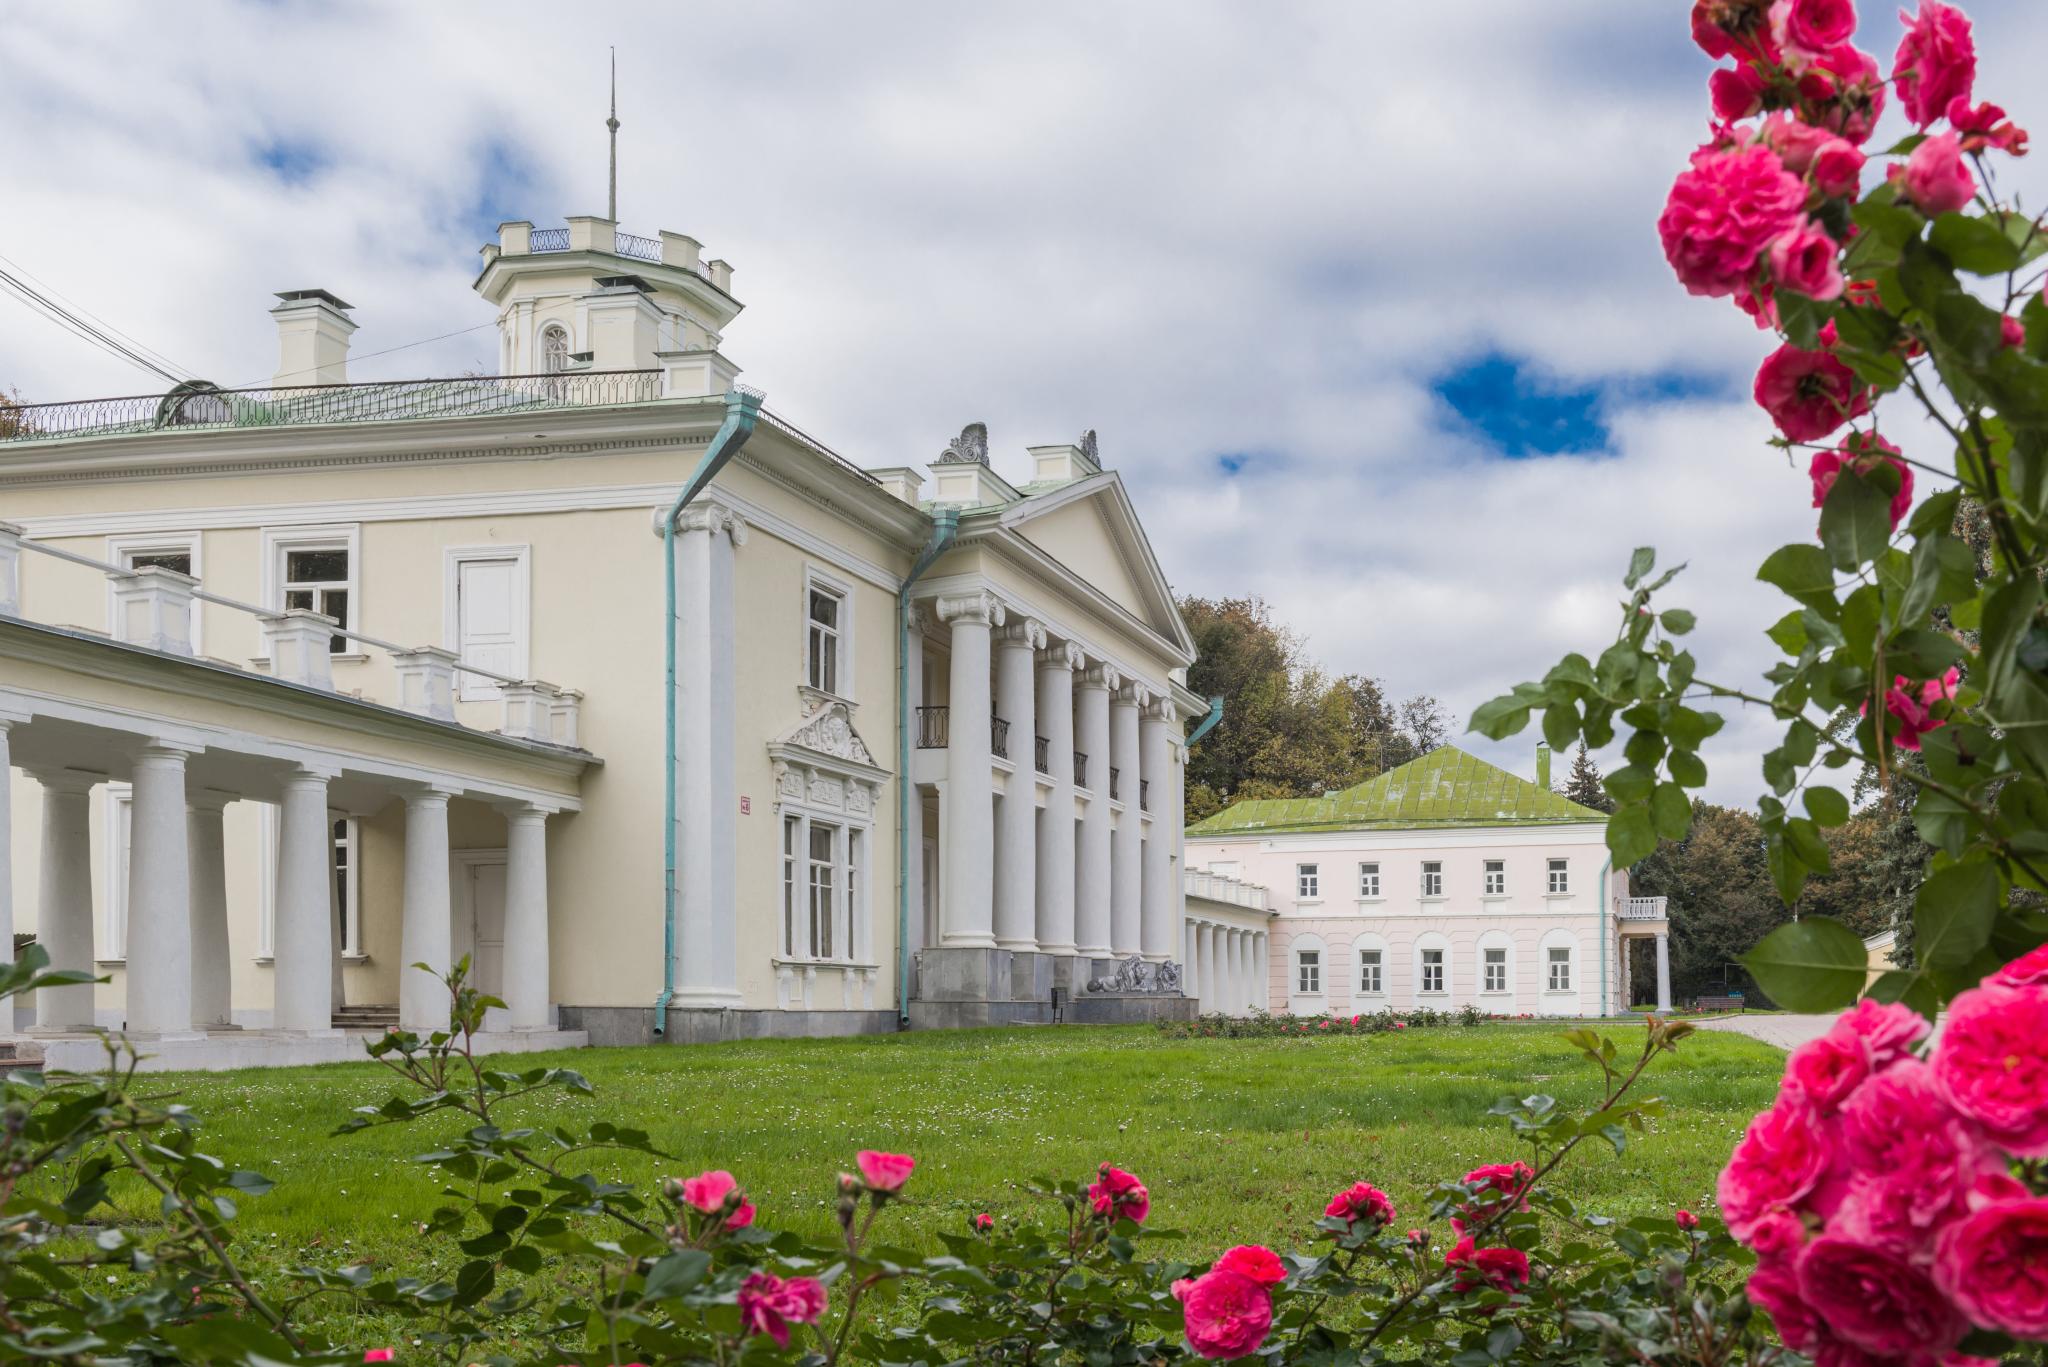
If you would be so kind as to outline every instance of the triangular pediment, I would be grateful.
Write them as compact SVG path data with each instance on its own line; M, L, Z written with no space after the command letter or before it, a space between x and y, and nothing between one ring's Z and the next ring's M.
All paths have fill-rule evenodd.
M1032 494L1005 509L1000 524L1058 563L1117 606L1192 657L1195 651L1168 583L1118 474L1107 471L1043 493Z
M805 714L770 743L771 752L803 752L803 756L821 762L824 767L839 767L853 772L881 770L872 752L854 726L852 706L841 699L804 688L802 704Z

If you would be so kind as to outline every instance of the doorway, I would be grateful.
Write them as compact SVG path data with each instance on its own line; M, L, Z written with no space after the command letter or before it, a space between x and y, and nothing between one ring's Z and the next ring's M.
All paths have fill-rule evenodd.
M481 993L502 997L504 982L504 921L507 863L506 850L456 850L452 856L451 961L458 961L467 954L471 961L470 984ZM505 1029L505 1012L494 1007L486 1013L484 1029Z

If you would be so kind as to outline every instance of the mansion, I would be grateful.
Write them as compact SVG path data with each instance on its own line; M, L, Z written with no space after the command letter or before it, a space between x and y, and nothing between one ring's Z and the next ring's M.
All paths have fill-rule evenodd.
M1186 831L1189 878L1211 881L1231 894L1190 896L1190 916L1221 901L1258 902L1265 925L1239 928L1254 937L1256 981L1227 989L1226 1000L1277 1013L1310 1015L1474 1008L1493 1015L1604 1016L1628 1011L1631 953L1654 954L1657 1011L1671 1010L1666 899L1630 897L1626 871L1613 868L1605 843L1606 814L1574 804L1550 788L1548 748L1539 747L1534 783L1449 746L1322 799L1242 800ZM1242 920L1233 907L1217 920Z
M145 397L0 407L0 928L105 982L43 991L12 1023L62 1065L91 1061L91 1029L124 1028L161 1067L356 1058L365 1031L444 1027L447 997L427 973L469 955L494 1008L485 1046L504 1049L1060 1020L1143 1020L1188 1014L1225 987L1250 1004L1266 915L1230 893L1199 926L1185 915L1181 819L1186 746L1218 713L1185 685L1194 649L1129 495L1092 434L999 453L979 423L908 433L886 464L858 464L791 424L738 379L724 336L740 312L732 267L680 232L635 238L602 217L551 228L508 222L484 250L475 289L497 317L500 374L392 382L350 378L351 305L322 288L278 295L279 369L269 386L230 390L195 381ZM1316 932L1336 951L1332 923L1289 904L1274 954ZM1204 838L1202 863L1267 868L1255 845Z

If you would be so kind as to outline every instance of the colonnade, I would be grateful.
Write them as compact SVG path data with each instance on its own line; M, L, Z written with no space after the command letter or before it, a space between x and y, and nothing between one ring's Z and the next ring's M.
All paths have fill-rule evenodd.
M1203 1014L1245 1015L1253 1011L1269 1009L1268 933L1191 916L1184 922L1184 994L1198 999Z

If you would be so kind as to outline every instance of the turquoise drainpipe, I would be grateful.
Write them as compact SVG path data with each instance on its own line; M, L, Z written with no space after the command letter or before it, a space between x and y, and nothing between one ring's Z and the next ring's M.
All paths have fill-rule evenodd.
M665 643L665 813L664 836L665 860L663 986L655 1006L654 1035L664 1035L668 1008L675 993L677 860L676 823L677 744L676 687L676 658L675 523L683 508L702 492L751 435L765 396L758 391L736 388L725 393L725 418L695 469L662 520L665 585L664 639Z
M1608 903L1607 898L1608 874L1612 867L1612 854L1604 861L1600 876L1599 939L1599 978L1600 986L1599 1017L1604 1018L1609 1015L1608 972Z
M1195 730L1184 738L1184 747L1191 747L1197 743L1222 720L1224 709L1224 698L1220 695L1212 695L1209 699L1209 710L1198 724Z
M950 545L958 533L958 508L945 508L935 511L930 538L899 587L897 598L897 633L898 637L897 690L899 704L898 811L897 928L900 961L898 968L899 1023L907 1023L911 958L908 930L909 912L907 871L912 852L910 833L910 810L913 785L910 772L912 725L907 687L910 589Z

